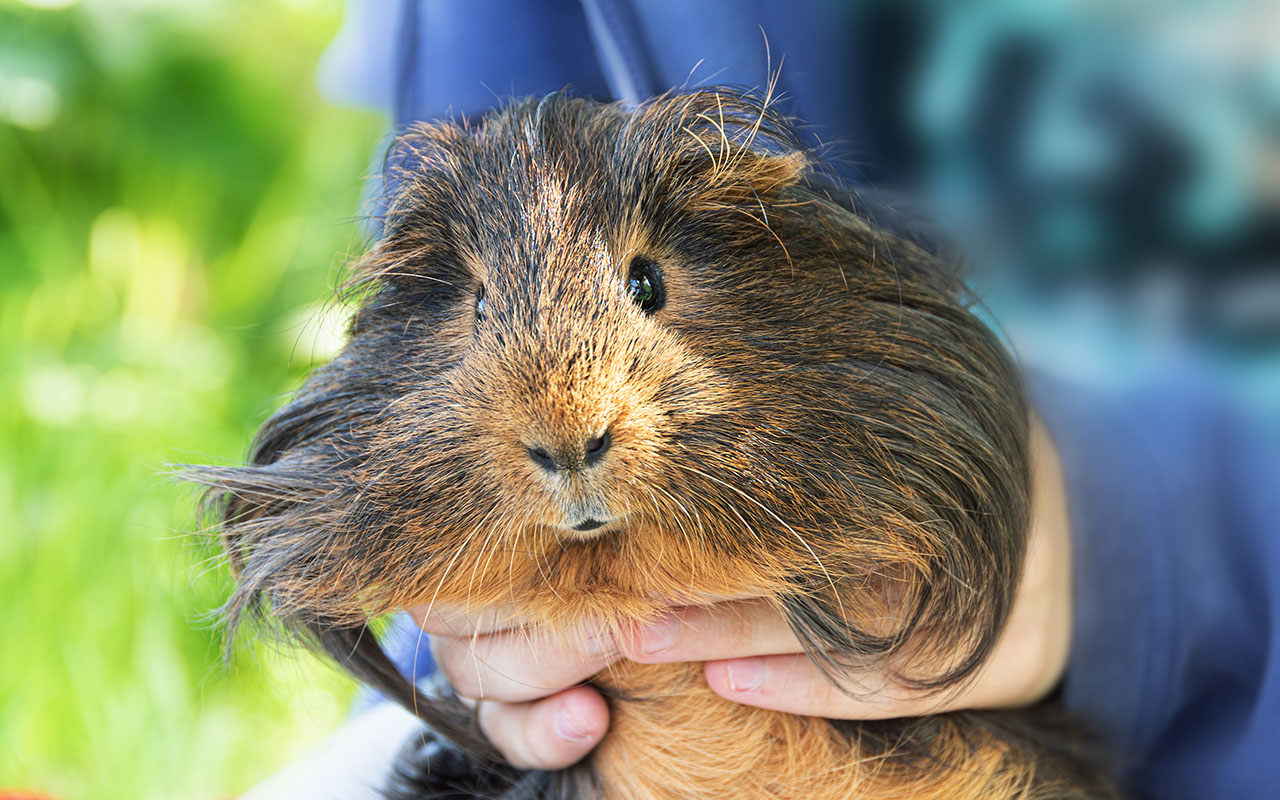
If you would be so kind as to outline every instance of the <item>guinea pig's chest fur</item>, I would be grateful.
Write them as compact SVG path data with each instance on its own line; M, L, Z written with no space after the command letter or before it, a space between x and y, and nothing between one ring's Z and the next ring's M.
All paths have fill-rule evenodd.
M994 334L970 312L961 281L920 245L881 230L843 202L815 170L799 135L777 112L741 93L704 90L668 95L630 109L556 95L511 105L472 125L416 125L399 137L386 158L383 236L355 266L351 285L361 299L346 348L262 427L249 466L203 469L237 581L228 616L268 611L316 640L350 669L421 715L479 776L472 795L445 792L438 751L414 789L419 797L741 798L1108 797L1106 786L1074 753L994 716L953 715L917 722L842 724L752 709L714 696L697 666L616 665L596 679L613 697L613 728L589 760L568 771L538 778L502 766L456 700L426 698L400 678L366 632L372 617L436 603L464 611L510 608L522 623L555 631L643 624L669 607L732 597L768 597L818 665L837 683L856 670L884 669L926 688L946 689L970 677L995 645L1018 582L1028 523L1028 416L1017 371Z
M939 762L900 759L875 735L863 742L823 720L758 709L726 701L707 689L700 664L644 665L626 663L597 680L628 699L614 701L610 734L586 762L598 785L600 798L611 800L869 800L887 798L951 799L1034 796L1028 757L992 737L977 737L944 719L930 734ZM946 768L944 759L957 759L955 768Z

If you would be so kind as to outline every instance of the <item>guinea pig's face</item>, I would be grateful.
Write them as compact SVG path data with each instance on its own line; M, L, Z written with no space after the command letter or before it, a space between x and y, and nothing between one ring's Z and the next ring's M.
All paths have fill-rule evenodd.
M365 432L363 501L383 510L397 534L383 559L396 562L413 552L414 572L393 579L417 600L482 605L500 601L525 606L561 595L583 613L771 589L788 573L776 555L793 548L775 532L771 514L799 521L787 498L760 496L757 475L777 453L764 453L772 421L753 418L772 402L755 394L788 377L783 364L772 382L748 378L780 354L759 351L758 332L743 336L754 304L787 302L785 253L763 228L722 241L716 226L734 211L701 209L687 182L709 180L667 144L626 129L627 117L610 108L585 131L569 114L577 105L549 101L489 122L478 131L437 141L438 127L406 139L431 152L390 173L395 187L386 237L364 267L375 293L356 321L351 349L389 390L386 404ZM770 199L802 166L796 156L779 156L770 175L752 177Z
M1010 368L997 343L935 276L920 252L877 236L861 219L804 187L806 161L786 125L743 98L705 92L660 99L633 111L555 96L510 107L469 130L447 125L417 127L399 140L388 159L385 235L356 269L367 293L345 350L260 431L254 467L218 473L216 485L230 498L224 528L240 577L240 598L267 596L277 609L343 621L406 606L515 607L524 618L555 626L591 618L640 619L669 604L757 594L775 597L801 627L863 629L868 649L902 638L867 620L892 580L911 624L929 623L928 598L974 609L973 585L1015 575L1025 490L1021 407Z
M668 323L679 311L679 265L636 232L616 230L573 188L550 174L539 176L528 195L515 193L512 211L528 215L507 229L495 226L482 240L464 243L469 288L449 311L450 341L437 343L451 351L453 364L437 370L430 403L450 409L448 429L440 431L469 486L451 486L478 506L492 506L489 524L507 529L509 536L529 528L566 542L585 541L642 525L654 514L656 493L673 489L663 460L676 458L681 436L707 417L726 414L724 385L684 344Z

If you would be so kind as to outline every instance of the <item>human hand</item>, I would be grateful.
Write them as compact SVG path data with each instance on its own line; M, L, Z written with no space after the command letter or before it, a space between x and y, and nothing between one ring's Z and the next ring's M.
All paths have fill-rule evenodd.
M601 740L609 724L608 707L596 690L579 684L622 656L640 663L703 661L709 688L730 701L791 713L845 719L876 719L921 715L962 709L1013 707L1035 703L1053 689L1065 670L1071 627L1070 536L1065 495L1055 449L1045 430L1037 423L1033 429L1033 517L1024 572L1010 617L992 654L973 677L951 692L920 692L877 672L846 677L847 692L833 685L803 652L799 641L772 604L762 599L728 601L714 605L671 609L665 616L621 641L597 639L581 650L560 639L538 639L521 628L503 628L501 613L472 617L420 609L410 612L432 639L435 660L460 696L477 702L477 717L487 736L512 764L522 768L559 769L579 761Z
M560 769L574 764L593 749L609 727L609 709L601 694L583 683L622 656L612 638L583 635L584 647L575 646L571 637L552 638L538 635L514 623L514 616L503 608L479 615L466 615L443 609L415 608L408 611L421 628L431 636L431 650L436 663L463 702L474 707L480 727L503 756L516 767L531 769Z
M802 649L796 636L772 605L762 600L739 601L712 606L677 609L621 646L625 657L641 663L704 661L708 686L719 695L734 702L802 715L844 719L879 719L915 716L966 709L1008 708L1030 705L1044 698L1062 679L1069 653L1071 626L1071 540L1065 489L1055 445L1038 418L1031 430L1032 478L1032 517L1024 569L1011 613L992 653L972 678L951 691L935 692L915 690L881 672L842 676L843 689L832 684Z

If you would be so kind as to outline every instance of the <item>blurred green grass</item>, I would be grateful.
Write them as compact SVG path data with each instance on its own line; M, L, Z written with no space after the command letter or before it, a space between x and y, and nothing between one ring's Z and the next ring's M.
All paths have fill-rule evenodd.
M277 2L55 2L47 9L0 0L0 428L0 757L0 788L28 788L65 798L215 798L235 795L334 727L352 693L352 683L319 661L261 641L222 661L222 634L207 616L226 595L229 579L212 546L195 536L194 494L164 476L172 462L232 463L242 458L253 429L334 345L335 321L321 314L337 268L361 243L357 214L362 181L385 122L376 115L328 107L314 91L314 63L340 21L337 0Z

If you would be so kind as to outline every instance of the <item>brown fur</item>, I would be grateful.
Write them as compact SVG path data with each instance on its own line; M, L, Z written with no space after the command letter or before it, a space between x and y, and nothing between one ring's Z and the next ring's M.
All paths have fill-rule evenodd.
M230 618L261 607L315 631L362 631L368 619L405 607L439 603L470 610L511 607L522 624L567 633L592 620L620 630L652 619L666 606L750 595L772 598L818 663L838 682L847 668L881 667L922 688L945 689L969 677L993 647L1016 589L1028 522L1027 414L1015 369L995 337L969 312L960 282L921 247L886 233L832 198L791 127L766 107L732 92L706 90L661 97L632 110L557 96L512 105L472 127L420 124L399 138L388 157L386 233L357 267L354 285L366 293L346 349L261 430L251 467L202 471L222 507L223 535L239 580ZM920 722L842 725L738 706L711 694L697 667L622 664L596 680L615 694L613 729L587 763L557 778L562 793L622 800L704 798L1084 797L1109 791L1068 753L978 715L949 715ZM623 290L628 269L639 256L660 266L668 300L650 316ZM487 760L473 733L418 708L443 734ZM581 446L608 430L612 445L599 464L586 466ZM528 457L535 446L574 466L548 474ZM572 524L586 516L610 519L603 530L575 533Z

